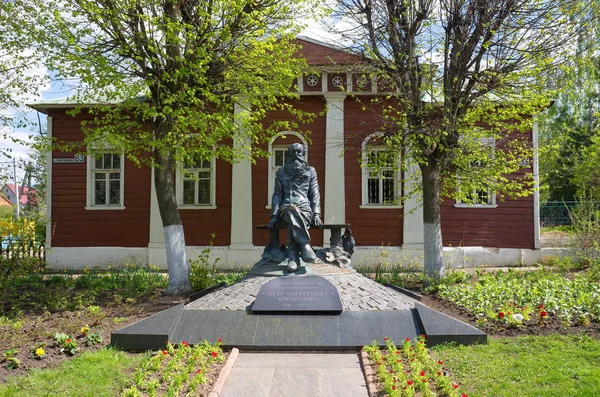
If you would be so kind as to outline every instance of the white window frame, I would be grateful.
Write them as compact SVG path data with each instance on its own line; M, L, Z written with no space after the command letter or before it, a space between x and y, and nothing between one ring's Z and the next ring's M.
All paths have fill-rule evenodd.
M275 166L275 150L287 149L291 143L286 145L282 144L273 145L278 138L290 135L298 137L302 142L305 148L305 155L304 159L308 162L308 145L304 136L298 132L292 131L284 131L271 138L268 144L268 151L269 155L268 160L268 182L267 201L266 208L271 210L271 200L274 188L276 172L281 167Z
M375 132L364 139L361 145L361 160L362 168L361 177L362 203L358 208L365 209L398 209L404 207L400 204L392 203L368 203L368 183L370 172L368 165L368 154L373 151L386 151L387 147L380 145L370 145L368 141L384 137L384 132ZM401 198L401 183L399 171L401 167L401 155L398 156L398 161L394 170L395 196L395 201L399 202Z
M183 196L184 178L186 170L193 169L196 173L203 168L182 168L176 172L176 188L178 205L180 209L191 210L212 210L217 208L216 203L216 161L213 155L210 160L210 204L183 204Z
M488 199L486 203L464 203L459 200L454 204L454 207L459 208L497 208L496 199L496 194L490 189L488 189L487 194ZM481 138L480 141L482 145L489 146L491 150L491 155L493 159L495 149L495 142L494 138ZM480 190L476 189L471 193L476 196ZM477 167L475 164L472 168ZM482 160L478 160L479 163Z
M109 147L105 148L96 147L91 149L87 157L87 168L86 177L87 181L86 194L86 210L125 210L124 199L125 193L124 189L125 185L125 160L124 151L114 150ZM109 154L118 154L120 157L120 166L119 170L120 174L120 203L111 205L109 204L95 204L95 173L97 170L95 167L95 160L98 155ZM108 173L111 171L98 171Z

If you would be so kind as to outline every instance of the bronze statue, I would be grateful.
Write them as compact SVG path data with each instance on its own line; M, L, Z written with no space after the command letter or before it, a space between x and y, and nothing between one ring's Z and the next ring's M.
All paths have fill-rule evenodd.
M315 262L317 258L313 249L310 244L310 235L308 230L311 226L316 227L322 226L319 188L315 169L307 164L304 158L306 150L302 144L296 143L289 146L287 150L287 157L285 165L277 171L271 207L271 220L268 225L269 229L278 228L287 228L287 242L289 254L287 270L292 272L297 270L300 258L308 263Z

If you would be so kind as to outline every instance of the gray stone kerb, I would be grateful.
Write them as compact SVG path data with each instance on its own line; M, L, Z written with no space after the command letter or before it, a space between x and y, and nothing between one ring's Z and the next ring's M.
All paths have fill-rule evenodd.
M408 310L413 309L418 301L406 295L378 283L359 274L353 273L349 274L327 274L321 275L333 284L338 290L344 311ZM184 308L195 310L249 310L257 295L261 286L268 281L274 278L273 276L265 276L249 275L239 282L216 291L187 304Z

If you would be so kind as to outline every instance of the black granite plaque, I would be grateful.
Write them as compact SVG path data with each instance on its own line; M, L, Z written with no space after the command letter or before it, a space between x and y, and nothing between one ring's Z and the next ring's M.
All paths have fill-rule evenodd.
M292 276L288 277L281 277L275 278L263 284L258 293L255 301L252 307L252 312L336 312L338 313L343 311L342 304L337 290L333 284L323 277L319 276Z

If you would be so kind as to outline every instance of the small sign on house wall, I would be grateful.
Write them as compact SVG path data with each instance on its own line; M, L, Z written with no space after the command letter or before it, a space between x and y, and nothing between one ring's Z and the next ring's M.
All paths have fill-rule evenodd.
M81 154L76 154L71 158L55 158L51 161L56 164L75 163L84 163L85 159L85 155Z

